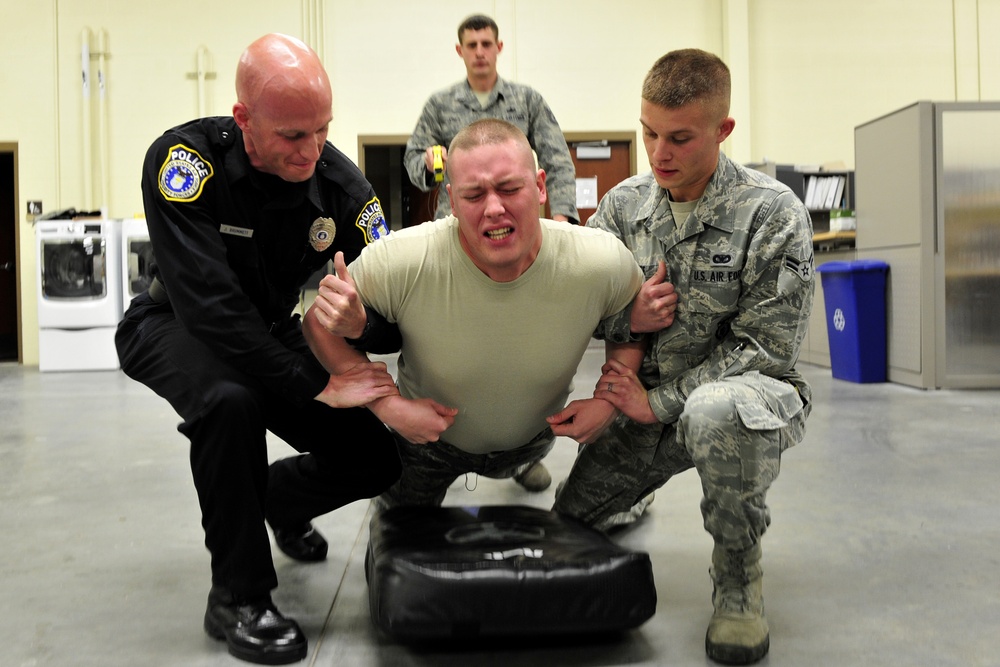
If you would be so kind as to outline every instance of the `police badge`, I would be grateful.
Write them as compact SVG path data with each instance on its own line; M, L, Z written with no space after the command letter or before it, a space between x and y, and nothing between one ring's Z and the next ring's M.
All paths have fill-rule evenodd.
M333 218L318 217L312 224L309 231L309 241L312 248L318 252L323 252L331 246L336 234L336 227Z

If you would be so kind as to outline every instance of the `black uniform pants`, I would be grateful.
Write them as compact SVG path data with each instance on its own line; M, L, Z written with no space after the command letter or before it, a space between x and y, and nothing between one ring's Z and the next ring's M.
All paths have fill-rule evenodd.
M378 495L396 481L401 471L397 450L389 430L365 408L333 409L314 400L299 406L217 357L202 343L189 335L166 305L156 304L143 295L135 299L117 331L116 342L123 372L168 400L183 420L177 429L191 440L190 463L201 508L206 545L211 555L213 585L223 586L240 596L264 595L277 585L265 520L279 526L302 523L354 501ZM303 454L267 464L266 430L271 432ZM299 327L281 337L288 348L309 353Z

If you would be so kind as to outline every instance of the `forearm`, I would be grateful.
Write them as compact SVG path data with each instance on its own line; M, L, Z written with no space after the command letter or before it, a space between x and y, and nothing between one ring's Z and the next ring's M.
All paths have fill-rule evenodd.
M388 396L374 400L366 406L379 420L397 432L403 432L403 426L408 409L412 407L413 401L398 395Z
M427 170L424 155L428 147L445 143L435 138L433 129L435 112L429 101L421 114L420 118L409 139L405 148L403 160L405 169L411 183L421 191L428 192L432 190L436 184L433 178L433 174Z
M564 216L568 219L580 223L580 216L576 204L576 188L575 175L572 169L572 161L567 172L561 170L545 171L549 179L546 183L550 209L554 219L558 215Z
M609 341L605 341L606 360L616 360L637 373L640 369L647 347L647 339L644 337L637 341L622 343L616 343Z
M735 369L742 367L743 346L730 338L716 346L705 360L696 366L677 374L672 374L660 363L661 380L659 385L652 387L647 393L650 406L658 421L667 424L675 422L679 418L689 394L703 384L716 381L735 372Z
M367 356L362 352L353 347L343 338L334 336L324 329L315 316L314 307L310 307L303 319L303 333L309 346L313 353L327 371L332 375L342 373L359 363L368 361Z
M540 167L545 170L547 178L546 184L550 209L553 215L560 214L579 222L579 215L576 205L576 180L575 167L563 133L553 113L546 102L539 95L531 105L529 112L533 121L528 133L529 142L535 150Z
M605 418L604 427L621 413L640 423L655 423L656 417L650 408L648 386L640 380L638 373L643 361L645 352L645 341L633 343L621 344L606 343L607 360L602 369L602 373L593 392L597 404L607 405L614 410Z
M376 354L388 354L397 352L401 349L402 339L398 326L390 322L377 311L365 305L366 322L359 338L351 338L347 340L351 346L364 352Z
M404 166L411 184L423 192L429 192L435 187L436 183L433 179L433 174L427 171L424 159L424 152L426 147L421 148L415 146L411 148L408 143L404 156Z
M631 316L634 306L634 302L621 311L602 320L593 334L598 338L604 340L608 343L623 344L628 344L643 340L643 336L639 334L634 334L631 329Z
M780 318L771 307L747 310L732 322L730 332L714 346L701 363L680 373L672 373L663 367L666 360L660 359L661 384L649 391L650 404L659 421L670 424L680 416L688 396L699 386L728 377L754 371L773 377L780 377L792 367L798 355L799 332L804 322L795 327L790 323L799 321L794 317ZM787 326L762 326L761 322L785 321ZM769 312L773 317L761 315Z

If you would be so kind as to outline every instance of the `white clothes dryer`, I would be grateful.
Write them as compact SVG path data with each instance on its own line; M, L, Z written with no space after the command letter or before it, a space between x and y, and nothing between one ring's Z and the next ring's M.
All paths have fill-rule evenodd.
M145 218L134 218L132 219L123 219L121 231L122 283L123 311L127 309L133 298L147 290L152 280L153 253Z
M118 369L119 364L114 343L114 334L122 313L120 241L121 220L86 219L40 220L35 225L39 274L38 284L39 366L41 371Z

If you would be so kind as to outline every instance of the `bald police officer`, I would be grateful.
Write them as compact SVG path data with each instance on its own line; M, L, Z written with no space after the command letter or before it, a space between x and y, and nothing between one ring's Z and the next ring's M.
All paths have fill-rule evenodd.
M311 519L355 500L375 496L399 478L400 464L393 439L377 418L362 405L398 393L383 363L370 363L359 351L346 350L345 365L325 371L308 349L297 316L292 316L303 283L338 251L352 258L388 231L379 201L358 168L326 139L333 111L330 82L317 55L300 40L272 33L256 41L245 50L236 72L237 99L231 117L202 118L171 129L153 142L146 155L142 177L143 200L156 261L154 286L134 299L118 329L117 345L123 371L167 399L183 420L178 429L190 439L190 461L211 562L212 585L203 624L208 635L227 642L229 652L241 659L273 665L305 658L308 640L296 622L278 612L269 595L277 582L265 520L272 525L277 546L291 558L312 562L326 558L327 542L312 528ZM267 430L303 454L268 465ZM385 349L399 349L397 333Z

